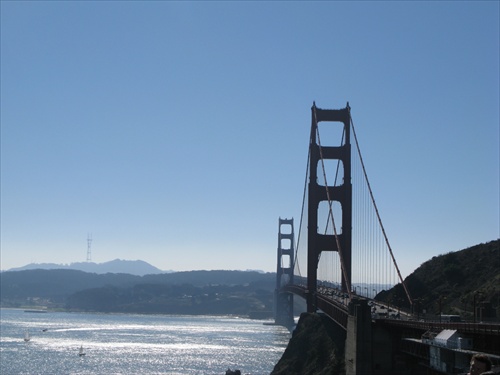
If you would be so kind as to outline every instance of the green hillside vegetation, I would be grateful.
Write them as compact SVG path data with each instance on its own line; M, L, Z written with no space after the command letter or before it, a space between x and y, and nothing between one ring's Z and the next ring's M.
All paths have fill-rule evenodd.
M117 312L183 314L225 314L246 315L255 311L272 311L272 306L275 283L275 274L254 272L234 271L196 271L140 276L125 274L96 274L73 270L47 270L8 271L0 274L1 284L0 303L2 307L44 307L74 311Z
M500 317L499 303L500 297L500 260L499 239L493 241L477 245L463 250L436 256L423 264L404 280L414 303L415 312L438 315L439 313L461 315L464 320L472 320L474 307L482 307L481 315L487 318ZM409 308L402 285L398 284L390 290L379 294L376 298L398 306Z
M130 288L122 288L110 286L85 290L77 292L67 298L66 308L71 311L84 311L134 313L175 314L192 315L202 314L215 315L223 315L228 314L246 316L252 312L261 311L272 311L273 293L269 290L256 288L252 285L238 285L234 286L220 285L197 287L190 284L177 285L159 284L138 284Z

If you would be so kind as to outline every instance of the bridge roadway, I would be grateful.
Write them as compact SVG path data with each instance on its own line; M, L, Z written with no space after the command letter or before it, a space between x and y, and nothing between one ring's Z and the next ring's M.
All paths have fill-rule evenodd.
M376 318L378 314L372 314L372 321L376 324L380 324L392 329L425 333L428 331L438 332L445 329L456 330L461 333L467 334L473 337L479 337L490 344L488 349L491 354L500 355L499 339L500 335L500 323L490 323L450 322L442 322L435 320L414 319L413 315L401 312L400 318L394 318L389 315L383 318ZM347 327L349 313L348 308L349 301L347 294L339 292L330 288L319 288L316 297L317 308L322 311L327 315L346 331ZM308 294L307 286L301 285L287 285L282 287L283 292L293 293L307 300ZM389 311L389 306L384 306L379 302L373 301L380 305L378 307ZM360 296L356 296L356 298L367 299Z
M330 298L327 294L317 293L316 298L316 304L317 308L321 310L326 314L340 326L347 331L348 316L348 312L347 305L340 301L343 301ZM282 288L282 292L288 292L293 293L307 300L308 296L308 291L306 286L300 285L294 285L288 284Z

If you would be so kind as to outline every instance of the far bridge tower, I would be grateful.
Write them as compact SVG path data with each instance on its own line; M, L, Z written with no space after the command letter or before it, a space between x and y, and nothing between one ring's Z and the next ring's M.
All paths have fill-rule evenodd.
M277 256L277 270L275 296L274 311L274 315L275 323L287 327L292 327L294 323L293 306L293 293L283 292L282 289L285 285L293 285L294 269L294 256L295 248L293 219L279 219L278 247Z

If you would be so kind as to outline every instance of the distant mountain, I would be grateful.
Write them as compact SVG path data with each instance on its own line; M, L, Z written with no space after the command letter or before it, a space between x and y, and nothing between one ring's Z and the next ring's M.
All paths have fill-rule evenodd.
M197 303L208 298L214 301L213 309L234 306L225 310L228 314L234 312L238 304L238 293L265 295L265 299L273 295L277 274L239 271L196 271L153 274L140 276L123 273L113 273L99 274L69 269L35 270L7 271L0 272L0 307L41 306L51 308L61 308L68 307L86 310L105 311L164 312L173 310L163 309L167 299L176 298L175 305L188 303L199 307ZM119 300L125 305L109 306L103 310L99 310L96 306ZM194 308L191 313L213 313L220 310ZM220 293L224 293L227 297L222 305L215 303ZM188 313L189 310L175 310L178 313ZM130 303L139 305L135 307L125 307ZM266 309L272 310L266 301ZM91 302L98 304L89 308Z
M158 274L167 272L168 271L163 271L142 260L126 260L117 259L103 263L83 262L72 263L68 265L49 263L40 263L42 264L32 263L22 267L10 269L9 271L19 271L39 269L49 270L54 269L66 269L84 271L84 272L101 274L112 273L122 273L140 276L152 274Z

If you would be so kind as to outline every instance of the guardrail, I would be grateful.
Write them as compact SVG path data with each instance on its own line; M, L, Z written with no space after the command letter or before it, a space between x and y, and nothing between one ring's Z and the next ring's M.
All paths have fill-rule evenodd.
M482 333L490 335L500 336L500 323L496 323L482 322L478 323L466 322L440 322L439 320L415 319L409 314L400 309L401 314L405 314L405 316L401 315L399 319L388 316L380 319L374 319L375 321L400 327L405 327L423 330L421 331L434 330L453 329L463 333L478 334ZM334 296L330 293L324 293L318 292L316 295L317 307L324 312L346 330L347 326L348 312L347 307L348 301L339 294ZM307 300L308 292L307 287L303 285L287 285L283 287L283 291L293 293ZM373 301L378 304L386 305L378 301ZM387 305L385 306L390 307L395 311L393 306Z
M377 319L377 321L382 321L386 324L395 326L412 328L416 329L420 329L424 331L431 330L437 330L450 329L465 333L483 333L500 336L500 324L490 323L480 323L458 322L441 322L434 320L402 320L386 318L387 319Z

